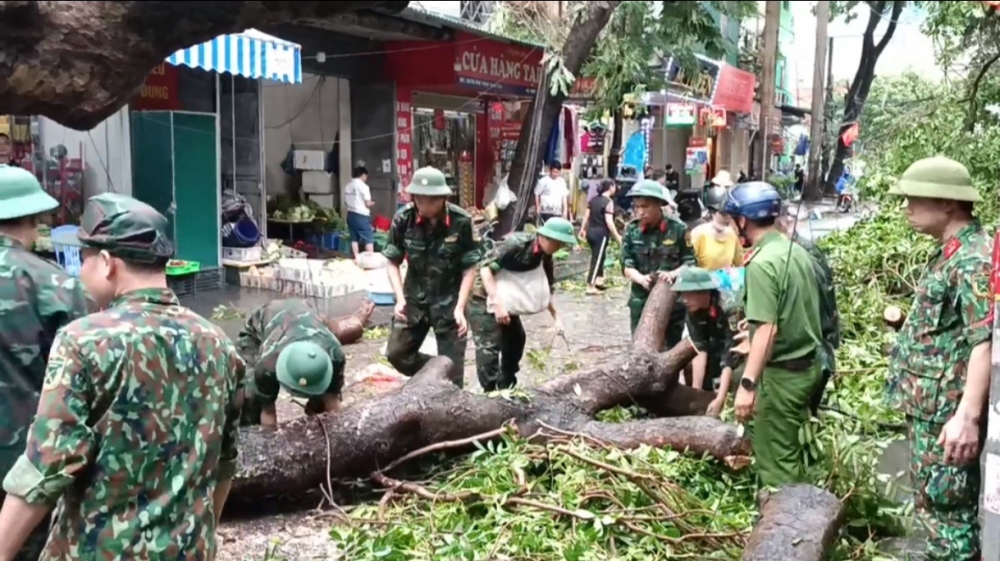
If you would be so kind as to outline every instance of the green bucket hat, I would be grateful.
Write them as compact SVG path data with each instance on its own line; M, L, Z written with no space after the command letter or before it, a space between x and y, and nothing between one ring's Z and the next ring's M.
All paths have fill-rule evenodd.
M287 345L279 354L276 366L276 372L279 383L289 392L297 395L316 396L324 394L328 388L333 375L333 365L328 353L318 344L308 341L299 341Z
M443 196L447 197L453 194L451 187L448 185L445 175L439 170L433 167L428 166L416 170L410 183L406 188L406 192L411 195L434 196Z
M173 257L174 247L169 235L169 220L149 205L131 197L115 193L104 193L91 197L87 202L78 231L53 235L52 242L58 245L79 246L106 251L112 255L128 261L143 263L153 263L164 258L169 259Z
M910 165L895 184L887 192L892 195L950 200L977 203L983 200L973 184L968 169L957 161L939 156L919 160Z
M541 227L536 230L537 234L558 242L569 245L576 245L577 241L572 223L564 218L558 217L553 217L546 221Z
M0 220L11 220L40 214L51 211L59 207L58 201L45 192L38 180L30 171L14 166L0 165Z
M643 197L656 199L662 201L666 204L675 205L674 198L667 189L655 181L646 179L637 182L630 190L627 194L628 198Z
M719 281L708 271L702 268L696 267L687 267L681 271L672 286L673 291L679 293L716 290L720 288Z

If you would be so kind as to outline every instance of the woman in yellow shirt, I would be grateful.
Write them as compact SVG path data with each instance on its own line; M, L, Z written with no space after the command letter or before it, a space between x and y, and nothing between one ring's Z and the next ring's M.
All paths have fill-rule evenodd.
M710 215L709 221L694 228L690 236L691 244L696 257L698 266L709 271L714 271L730 267L738 267L742 265L743 252L739 237L732 226L730 217L720 211L728 191L724 185L715 185L706 192L704 203Z

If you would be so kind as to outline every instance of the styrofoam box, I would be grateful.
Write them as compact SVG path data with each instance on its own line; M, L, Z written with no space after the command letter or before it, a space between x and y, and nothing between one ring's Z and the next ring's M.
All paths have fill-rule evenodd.
M309 194L328 195L332 193L335 185L336 179L333 175L324 171L304 171L302 174L302 191Z
M293 150L293 168L299 170L324 171L326 162L326 152L319 150Z
M261 260L263 248L259 246L244 248L236 248L222 247L223 259L241 262L253 262Z

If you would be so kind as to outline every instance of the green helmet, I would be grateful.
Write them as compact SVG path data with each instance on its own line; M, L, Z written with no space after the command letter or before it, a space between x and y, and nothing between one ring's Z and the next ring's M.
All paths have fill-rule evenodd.
M406 188L406 192L412 195L435 196L442 196L447 197L452 195L452 189L447 183L445 175L439 170L433 167L428 166L416 170L410 183Z
M277 360L276 371L278 380L282 386L291 393L299 395L316 396L324 394L329 387L333 374L333 365L328 353L318 344L308 341L299 341L287 345L280 353Z
M687 267L681 271L672 286L672 290L677 293L715 290L720 289L720 282L708 271L699 267Z
M35 215L51 211L59 207L59 202L45 192L38 180L31 172L15 166L0 165L0 210L0 220L11 220Z
M115 193L104 193L92 197L88 200L77 232L52 235L53 244L81 246L105 251L124 260L142 263L154 263L159 260L172 258L174 251L174 245L170 238L170 224L166 217L149 205L129 196Z
M702 200L704 207L713 211L718 211L722 210L724 204L728 193L728 188L720 185L712 185L704 190Z
M968 169L960 163L951 159L939 156L919 160L910 165L895 184L887 192L893 195L971 202L976 203L983 200L973 184Z
M537 234L561 243L569 245L576 245L577 241L572 223L564 218L558 217L553 217L546 221L543 226L535 230Z
M628 198L643 197L656 199L662 201L666 204L674 204L674 199L668 190L657 182L652 180L645 179L636 183L627 194Z

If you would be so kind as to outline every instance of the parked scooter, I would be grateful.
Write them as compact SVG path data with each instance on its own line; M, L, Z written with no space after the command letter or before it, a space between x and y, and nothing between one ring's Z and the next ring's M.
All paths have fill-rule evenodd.
M853 207L855 198L855 188L856 181L849 173L845 172L837 182L836 187L837 199L836 210L842 213L847 213L851 211Z

